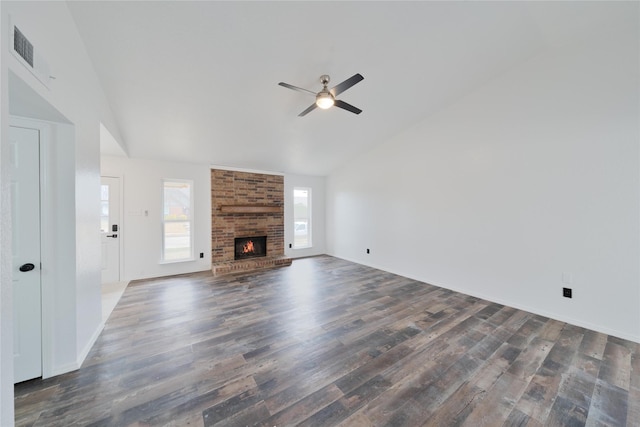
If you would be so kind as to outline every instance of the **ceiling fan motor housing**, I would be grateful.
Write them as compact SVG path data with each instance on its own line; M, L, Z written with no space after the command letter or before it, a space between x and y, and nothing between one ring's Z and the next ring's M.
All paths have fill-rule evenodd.
M330 81L330 76L328 75L322 75L320 78L320 82L322 83L325 88L325 90L327 86Z

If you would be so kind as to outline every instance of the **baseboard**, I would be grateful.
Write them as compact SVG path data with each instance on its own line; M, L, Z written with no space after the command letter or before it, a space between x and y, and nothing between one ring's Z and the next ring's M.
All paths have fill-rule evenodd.
M105 326L105 322L103 319L100 323L94 332L90 339L82 350L79 354L77 360L78 369L81 367L92 348L102 332Z
M608 335L634 342L640 344L640 336L637 336L595 324L571 318L571 317L561 315L510 301L492 297L476 292L470 292L466 289L461 289L427 281L422 278L413 277L383 266L377 266L354 260L345 257L341 257L334 255L330 255L347 261L377 269L393 274L442 288L468 295L488 301L525 311L559 321Z
M60 375L77 370L81 367L76 363L78 362L76 362L65 365L63 365L53 368L53 369L50 376L43 376L42 378L44 379L57 376Z
M578 320L570 317L540 309L498 298L491 298L480 293L471 293L466 290L461 290L454 287L447 287L435 285L444 288L495 303L514 308L562 322L619 338L634 342L640 344L640 337L616 330L600 325Z
M57 366L53 367L49 375L43 375L43 379L53 377L80 369L84 361L103 330L105 325L103 320L98 326L91 338L87 343L83 349L79 354L75 362L64 365Z

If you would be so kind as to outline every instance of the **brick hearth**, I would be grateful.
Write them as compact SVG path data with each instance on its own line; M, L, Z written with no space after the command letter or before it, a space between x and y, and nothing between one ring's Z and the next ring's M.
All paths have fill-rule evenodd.
M259 259L234 261L226 263L217 263L213 265L212 269L214 276L232 273L256 270L261 269L279 267L290 266L292 262L291 258L284 257L278 258L268 257L264 257Z
M267 268L286 266L291 264L291 258L284 257L284 176L212 169L211 173L212 209L212 272L217 275ZM234 260L234 238L239 237L258 236L267 235L267 256L256 259Z

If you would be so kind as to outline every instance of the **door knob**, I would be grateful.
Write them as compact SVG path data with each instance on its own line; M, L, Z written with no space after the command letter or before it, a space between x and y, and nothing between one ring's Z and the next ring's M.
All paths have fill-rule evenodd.
M19 270L22 272L27 272L33 270L35 267L35 265L31 263L26 263L19 267Z
M112 235L108 235L105 237L117 238L117 234L113 234Z

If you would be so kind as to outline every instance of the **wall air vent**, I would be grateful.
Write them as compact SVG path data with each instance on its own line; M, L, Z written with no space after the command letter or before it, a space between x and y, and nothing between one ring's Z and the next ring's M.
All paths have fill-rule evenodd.
M22 64L42 83L49 89L49 86L51 77L49 71L49 67L47 63L40 54L37 49L20 29L18 26L11 23L11 17L9 17L10 23L10 49L18 60Z
M33 68L33 45L29 41L22 33L17 26L14 26L14 41L13 45L14 47L14 51L21 57Z

